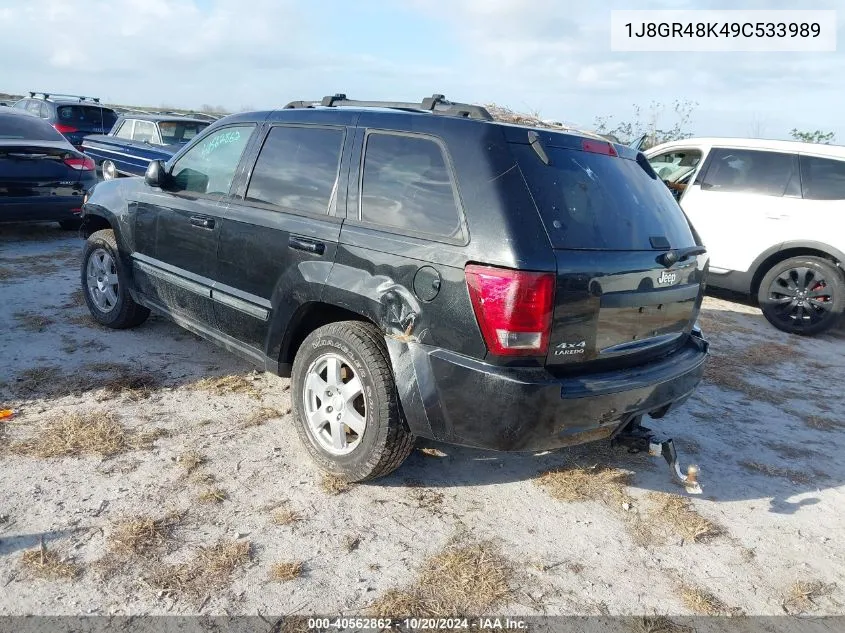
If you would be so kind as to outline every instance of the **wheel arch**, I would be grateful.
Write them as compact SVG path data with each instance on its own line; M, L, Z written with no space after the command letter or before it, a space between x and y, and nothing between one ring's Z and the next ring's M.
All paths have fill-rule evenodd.
M825 243L814 241L789 241L771 248L764 252L756 259L751 268L753 272L750 287L750 293L752 297L756 297L759 290L759 286L766 273L776 264L790 258L804 256L820 257L834 263L841 270L845 257L845 253Z

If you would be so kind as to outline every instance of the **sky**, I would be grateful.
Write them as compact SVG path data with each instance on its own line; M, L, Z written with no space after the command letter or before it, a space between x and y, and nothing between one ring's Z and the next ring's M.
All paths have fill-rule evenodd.
M695 135L786 137L791 129L834 131L840 144L845 142L845 0L593 0L121 0L0 0L0 92L15 93L38 90L98 96L106 103L196 108L206 104L234 110L277 108L292 100L315 100L338 91L356 99L414 101L438 92L455 101L495 104L590 128L599 116L614 121L632 120L635 104L647 111L652 102L667 106L657 125L668 129L674 122L668 107L677 100L697 103L687 130ZM663 9L838 9L838 51L830 53L627 53L610 51L610 9Z

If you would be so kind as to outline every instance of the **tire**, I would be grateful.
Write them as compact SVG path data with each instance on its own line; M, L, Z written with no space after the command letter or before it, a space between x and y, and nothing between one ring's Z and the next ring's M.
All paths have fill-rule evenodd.
M115 166L113 162L107 159L102 162L101 167L101 172L103 180L110 180L115 179L119 177Z
M79 229L81 225L81 220L62 220L58 222L61 229L68 231L73 231Z
M321 469L350 482L358 482L382 477L399 467L412 451L415 439L408 429L402 415L388 353L381 333L371 324L351 321L330 324L317 329L304 340L294 359L291 378L291 389L298 436L312 458ZM360 423L363 418L364 426L361 433ZM358 397L348 397L355 392ZM342 385L334 390L333 385Z
M845 279L841 270L830 261L817 257L804 256L787 259L774 265L761 280L758 292L758 303L766 319L779 330L794 334L812 336L823 332L840 322L845 308Z
M114 230L106 229L93 232L86 241L82 256L81 275L82 288L86 303L93 318L100 324L113 329L124 329L134 327L145 321L150 313L149 309L138 304L133 300L128 290L128 275L119 256ZM108 275L114 275L117 283L109 283ZM92 285L89 285L89 271L93 275L90 279Z

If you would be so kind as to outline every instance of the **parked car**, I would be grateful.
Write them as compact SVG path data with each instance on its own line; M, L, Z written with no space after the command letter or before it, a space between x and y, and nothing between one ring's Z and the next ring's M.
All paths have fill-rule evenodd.
M103 179L108 180L121 176L142 176L151 161L168 159L209 125L209 121L175 115L167 115L122 113L107 135L94 135L86 137L83 146L85 152L94 159L101 171Z
M67 140L45 121L15 109L3 108L0 112L0 222L57 221L63 229L79 228L79 218L85 191L95 183L93 160L76 150Z
M112 127L117 118L115 111L100 104L98 98L50 93L29 92L29 97L17 101L13 107L17 109L25 110L47 121L75 147L81 151L84 138L91 134L103 134Z
M840 322L845 308L845 275L842 267L845 260L845 147L785 141L742 139L697 138L662 144L645 152L653 169L677 195L681 205L712 256L708 285L754 296L769 323L786 332L808 335L821 333Z
M113 329L140 325L152 309L278 375L291 377L294 425L316 464L351 481L383 476L402 464L417 437L501 450L535 451L608 438L636 440L652 436L639 424L645 414L660 418L687 399L701 380L707 347L697 323L708 259L681 210L640 153L597 137L495 122L483 107L447 102L440 94L415 104L349 101L342 94L315 104L295 101L280 111L234 114L213 124L166 163L152 161L144 178L98 182L84 207L82 285L93 319Z

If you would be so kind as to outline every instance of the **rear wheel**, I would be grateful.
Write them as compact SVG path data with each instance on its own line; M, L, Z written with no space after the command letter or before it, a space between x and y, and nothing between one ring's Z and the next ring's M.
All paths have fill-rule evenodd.
M841 270L832 263L822 258L807 256L788 259L773 266L762 279L758 293L758 302L767 320L780 330L794 334L813 335L823 332L839 322L845 309L845 279Z
M403 463L413 448L414 439L402 417L388 354L381 333L371 324L351 321L334 323L317 329L306 338L296 355L292 369L291 390L298 434L312 458L322 469L349 481L362 481L387 475Z
M104 160L101 167L102 174L103 180L111 180L117 178L118 176L116 168L113 162L109 160Z

